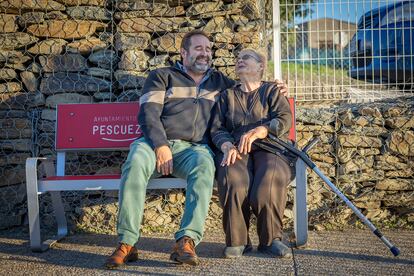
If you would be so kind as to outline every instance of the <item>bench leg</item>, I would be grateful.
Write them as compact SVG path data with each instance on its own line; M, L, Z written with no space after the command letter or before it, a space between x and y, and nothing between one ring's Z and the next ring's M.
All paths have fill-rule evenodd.
M44 246L42 245L40 229L39 203L38 192L37 164L39 158L28 158L26 161L26 181L27 195L28 213L29 223L30 245L31 249L36 252L40 252L45 250Z
M61 193L58 191L50 192L52 201L53 209L55 217L57 224L57 235L53 238L45 241L44 244L48 248L58 241L67 236L68 230L64 207L62 200ZM52 176L55 174L55 170L54 166L52 162L44 162L43 164L47 176Z
M28 215L29 221L30 243L31 250L35 252L43 252L49 249L52 244L61 239L67 235L67 224L60 192L51 192L51 197L57 223L58 229L57 237L42 242L40 227L39 197L37 166L38 160L44 160L47 158L28 158L26 161L26 183L27 193ZM54 175L54 167L52 161L46 160L43 164L47 176L51 176Z
M296 247L304 246L307 242L308 232L308 223L307 200L307 183L306 166L304 162L299 158L296 164L296 177L294 187L295 187L294 204L294 229L296 241Z
M52 202L54 210L56 220L58 229L57 230L57 240L59 240L66 236L68 234L68 230L66 218L63 204L62 199L60 192L56 191L58 192L50 192L51 194Z

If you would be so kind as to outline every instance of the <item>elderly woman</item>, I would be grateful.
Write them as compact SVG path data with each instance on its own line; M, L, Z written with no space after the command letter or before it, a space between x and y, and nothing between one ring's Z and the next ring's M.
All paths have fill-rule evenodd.
M292 176L292 162L283 153L282 149L278 155L268 152L256 146L253 142L257 140L265 139L269 133L286 140L292 119L288 101L280 92L274 83L261 81L266 65L266 57L253 49L244 49L239 54L236 60L236 73L241 82L230 89L221 93L217 106L211 132L213 143L221 152L216 155L216 175L220 199L223 209L223 226L226 237L226 246L223 257L230 258L238 257L253 249L248 234L251 209L257 218L257 228L259 239L258 250L278 257L283 257L289 254L289 248L281 242L282 236L282 222L287 196L287 188Z

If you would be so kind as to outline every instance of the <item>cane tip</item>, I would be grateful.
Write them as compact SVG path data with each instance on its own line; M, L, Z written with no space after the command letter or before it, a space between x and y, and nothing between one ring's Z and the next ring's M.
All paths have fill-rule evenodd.
M390 250L395 257L399 255L400 254L400 250L395 246L394 246L390 248Z

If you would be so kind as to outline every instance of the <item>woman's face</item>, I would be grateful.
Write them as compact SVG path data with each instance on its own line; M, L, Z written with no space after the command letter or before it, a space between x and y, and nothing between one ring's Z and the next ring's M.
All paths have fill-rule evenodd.
M249 51L241 51L236 59L236 63L235 67L236 75L240 78L247 77L252 78L256 78L260 80L263 69L263 65L260 61L259 57L253 52Z

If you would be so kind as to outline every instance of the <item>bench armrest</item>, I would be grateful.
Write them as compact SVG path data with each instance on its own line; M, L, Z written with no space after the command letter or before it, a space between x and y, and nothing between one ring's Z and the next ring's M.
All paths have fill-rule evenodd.
M47 177L56 175L55 174L55 167L52 159L45 157L31 157L26 159L26 179L27 183L37 183L38 165L40 160L40 166L43 166L44 169ZM31 180L33 181L28 181Z

